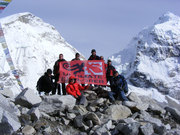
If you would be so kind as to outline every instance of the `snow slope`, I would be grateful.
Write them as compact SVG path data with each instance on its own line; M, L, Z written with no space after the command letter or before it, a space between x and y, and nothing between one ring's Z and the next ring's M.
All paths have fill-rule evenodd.
M167 12L158 19L155 24L142 30L137 36L133 38L131 42L129 43L127 48L120 52L111 56L110 59L112 59L114 65L115 65L119 72L123 73L129 80L131 84L137 87L149 89L155 89L163 93L163 94L167 94L179 100L180 100L180 17L177 16L169 12Z
M63 53L66 60L71 60L75 55L78 51L66 42L55 28L49 24L46 23L41 19L37 17L30 13L26 12L27 13L21 13L17 14L1 19L0 21L2 25L6 40L12 58L16 68L20 74L20 78L24 87L28 87L34 89L35 89L36 83L39 77L49 68L53 68L54 63L58 58L60 53ZM10 70L9 66L7 62L1 45L0 46L0 83L1 89L11 89L14 93L18 93L20 91L18 86ZM84 59L84 56L81 56L81 59Z

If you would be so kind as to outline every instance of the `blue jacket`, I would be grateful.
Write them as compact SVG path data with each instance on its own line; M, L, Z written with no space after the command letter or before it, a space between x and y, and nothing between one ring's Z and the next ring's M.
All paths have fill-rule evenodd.
M118 76L113 78L112 84L112 88L113 92L117 92L115 93L122 91L124 91L126 94L126 91L124 90L129 89L127 87L127 83L124 77L125 76L119 75Z

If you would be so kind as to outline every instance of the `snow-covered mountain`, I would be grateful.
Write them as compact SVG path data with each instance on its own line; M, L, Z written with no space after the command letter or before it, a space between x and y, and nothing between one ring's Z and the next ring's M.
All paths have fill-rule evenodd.
M63 53L66 60L71 60L75 55L78 51L66 42L55 28L49 24L46 23L41 19L37 17L30 13L21 13L17 14L4 18L0 20L5 36L8 47L12 58L16 68L20 74L20 78L24 87L28 87L34 89L35 89L36 83L39 77L49 68L53 68L54 63L58 58L60 53ZM15 93L19 91L19 87L16 82L14 77L11 73L10 68L7 62L1 44L0 47L0 83L1 89L10 89ZM80 57L84 60L84 55Z
M132 40L128 45L128 47L118 53L111 56L110 59L112 59L113 63L119 71L126 75L129 80L134 86L139 87L146 89L155 89L165 94L167 94L179 100L180 100L180 17L177 16L169 12L168 12L161 16L155 24L143 30L135 37Z

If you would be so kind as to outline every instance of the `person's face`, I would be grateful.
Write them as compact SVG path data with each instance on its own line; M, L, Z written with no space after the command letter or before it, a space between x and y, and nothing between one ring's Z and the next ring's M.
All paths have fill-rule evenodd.
M92 52L92 55L95 56L96 54L96 52Z
M75 83L75 79L71 79L70 82L71 83Z
M63 55L61 55L63 54L59 55L59 59L63 59Z
M116 72L114 76L116 77L120 74L117 73Z
M101 56L101 60L104 60L103 56L102 58Z
M108 61L108 65L111 65L113 63L109 62Z
M76 55L76 59L79 59L80 55Z

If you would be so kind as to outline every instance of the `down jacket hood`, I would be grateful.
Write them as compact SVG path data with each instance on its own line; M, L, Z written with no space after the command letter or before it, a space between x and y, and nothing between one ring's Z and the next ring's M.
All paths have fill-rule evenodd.
M70 76L69 80L69 84L71 80L74 79L75 79L75 83L76 81L76 80L75 76Z

